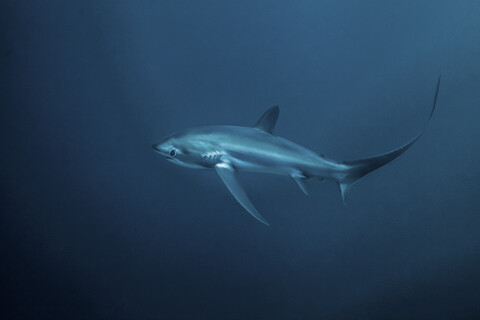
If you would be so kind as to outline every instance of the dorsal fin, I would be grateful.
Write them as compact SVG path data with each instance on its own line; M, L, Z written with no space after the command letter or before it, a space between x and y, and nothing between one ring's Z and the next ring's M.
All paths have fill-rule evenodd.
M254 127L258 129L266 132L272 134L274 134L276 122L277 122L279 115L279 108L278 106L274 106L270 108L259 118Z

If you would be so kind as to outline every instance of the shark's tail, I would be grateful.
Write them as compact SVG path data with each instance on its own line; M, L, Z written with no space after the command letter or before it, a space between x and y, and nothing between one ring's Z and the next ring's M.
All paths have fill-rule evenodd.
M413 139L408 143L401 147L390 152L372 157L355 160L344 161L340 163L346 165L341 178L337 181L338 183L342 198L345 204L348 198L349 191L352 185L361 178L367 175L374 170L383 166L400 156L416 142L424 132L426 125L433 115L435 109L440 83L440 78L439 76L437 83L432 109L426 124L422 131Z

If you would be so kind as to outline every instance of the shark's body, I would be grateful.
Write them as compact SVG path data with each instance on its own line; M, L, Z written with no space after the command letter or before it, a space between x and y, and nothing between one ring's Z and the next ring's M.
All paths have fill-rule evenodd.
M238 171L260 172L284 175L292 175L301 173L312 175L323 169L325 177L330 174L338 167L338 163L330 161L306 148L286 139L271 134L253 127L225 126L206 126L187 130L181 136L196 146L196 149L202 153L202 160L196 163L202 167L214 167L220 160L224 161L228 159L231 165Z
M423 131L407 144L393 151L374 157L350 161L339 162L329 159L293 142L275 135L274 130L279 113L279 108L275 106L266 111L253 127L223 126L210 126L188 129L172 135L166 138L160 143L153 145L155 151L166 156L168 160L183 166L193 168L214 168L234 196L247 211L258 220L268 225L266 221L257 211L237 181L235 174L240 171L260 172L290 176L296 181L304 193L308 194L304 181L309 178L330 179L338 182L343 200L346 201L349 189L352 184L362 177L396 158L409 148L421 135ZM433 106L430 115L429 120L434 112L440 82L439 78L437 85Z

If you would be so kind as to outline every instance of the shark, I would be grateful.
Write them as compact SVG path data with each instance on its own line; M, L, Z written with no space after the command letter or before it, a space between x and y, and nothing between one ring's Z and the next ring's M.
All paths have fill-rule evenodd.
M273 106L264 113L253 126L249 127L220 125L216 126L205 126L188 129L169 135L160 142L153 145L153 150L172 163L188 168L203 169L207 168L214 169L233 196L249 214L259 221L268 226L268 222L258 211L237 179L237 172L257 172L288 176L294 180L305 194L310 195L306 183L307 179L334 180L338 185L343 203L347 202L350 189L358 180L395 159L411 147L422 135L435 110L440 84L440 76L437 82L431 111L423 128L412 140L400 147L388 152L370 157L352 160L338 161L328 158L296 143L276 135L275 129L279 114L279 106Z

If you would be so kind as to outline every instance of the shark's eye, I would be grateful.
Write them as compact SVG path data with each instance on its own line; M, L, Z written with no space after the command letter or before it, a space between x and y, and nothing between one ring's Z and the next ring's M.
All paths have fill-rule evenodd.
M171 157L175 157L176 153L175 149L171 149L169 153Z

